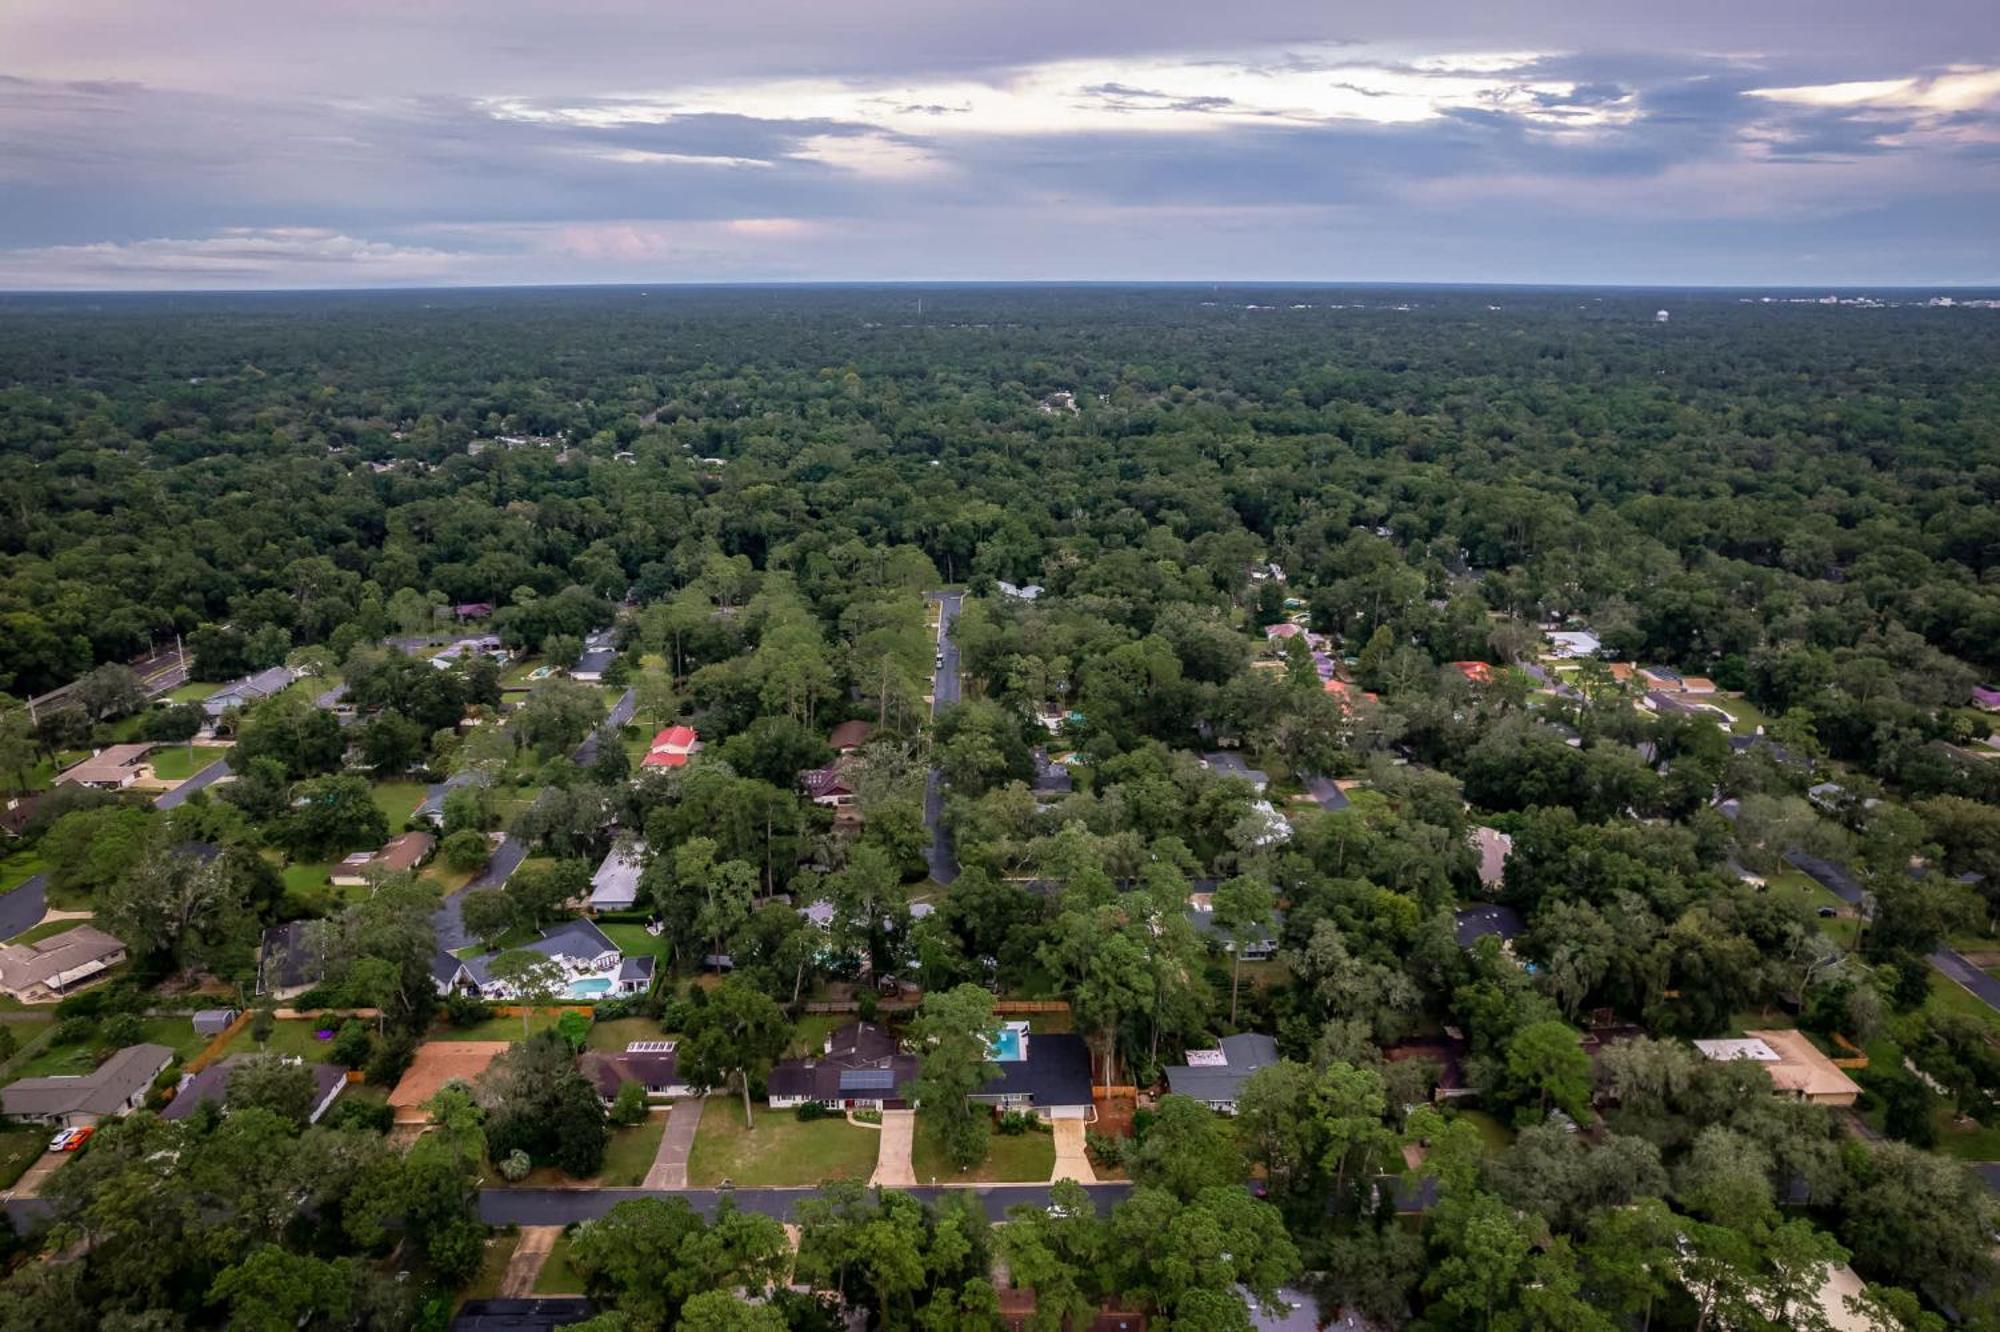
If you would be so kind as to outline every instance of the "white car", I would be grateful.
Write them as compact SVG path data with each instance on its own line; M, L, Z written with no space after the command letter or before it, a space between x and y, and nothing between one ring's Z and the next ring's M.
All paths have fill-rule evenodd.
M52 1139L47 1150L51 1152L65 1152L81 1132L78 1128L63 1128Z

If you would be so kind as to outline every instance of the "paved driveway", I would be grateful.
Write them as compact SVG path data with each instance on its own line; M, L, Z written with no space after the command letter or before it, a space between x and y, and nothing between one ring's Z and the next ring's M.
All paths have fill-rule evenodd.
M2000 1011L2000 983L1953 949L1940 949L1929 956L1930 964L1949 979L1962 986L1991 1008Z
M1056 1154L1052 1180L1070 1180L1083 1184L1093 1184L1097 1182L1086 1152L1086 1122L1078 1119L1059 1119L1052 1121L1053 1136Z
M869 1183L875 1187L910 1188L916 1185L912 1156L916 1116L913 1110L883 1110L878 1159Z
M219 759L200 770L172 790L161 793L154 801L155 807L163 810L176 808L182 804L192 795L229 776L231 769L226 759Z
M50 1177L70 1159L72 1154L64 1153L44 1152L28 1168L5 1196L8 1200L37 1198ZM54 1130L49 1130L50 1137L54 1136Z
M47 909L46 898L47 879L45 874L36 874L12 890L0 896L0 939L11 939L33 927L41 921Z
M518 1242L502 1278L498 1293L501 1298L525 1298L532 1295L542 1269L562 1228L558 1226L530 1226L522 1228Z
M667 1127L662 1136L655 1160L644 1181L645 1189L683 1190L687 1188L687 1166L704 1104L704 1098L696 1097L675 1101L670 1109Z

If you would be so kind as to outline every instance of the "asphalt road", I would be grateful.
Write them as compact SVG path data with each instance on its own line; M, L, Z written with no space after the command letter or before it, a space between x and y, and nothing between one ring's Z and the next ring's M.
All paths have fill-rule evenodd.
M231 771L228 761L224 759L215 761L202 769L173 789L160 794L153 802L157 809L172 809L184 803L190 796L230 775Z
M572 761L580 767L587 767L595 761L602 739L607 736L617 736L622 727L630 722L636 710L636 690L628 688L614 704L600 728L590 734L572 753Z
M1946 948L1933 953L1928 958L1929 963L1947 978L1962 986L1992 1009L2000 1012L2000 983L1954 950Z
M722 1197L732 1197L739 1208L784 1220L790 1219L799 1201L818 1195L817 1188L749 1188L726 1190L590 1189L545 1188L481 1190L478 1207L481 1219L491 1225L561 1225L601 1217L619 1202L646 1197L682 1197L704 1215L712 1215ZM978 1186L972 1189L993 1221L1005 1220L1007 1209L1021 1204L1046 1208L1050 1201L1050 1187L1044 1184ZM1131 1190L1129 1182L1083 1186L1100 1212L1105 1212ZM925 1186L904 1191L932 1203L957 1189Z
M47 875L39 873L30 877L14 889L0 896L0 940L14 938L40 922L46 912Z
M935 671L933 690L933 719L946 707L961 700L962 689L959 650L950 635L951 626L962 605L963 594L955 593L932 594L941 609L937 646L943 658ZM930 877L939 884L950 884L958 877L959 869L948 833L942 822L944 781L940 770L934 767L927 772L924 806L925 824L932 837L926 855Z
M432 919L438 947L446 951L455 951L475 942L467 933L462 920L462 906L465 893L473 890L503 887L528 854L526 845L503 834L500 843L494 850L485 868L459 891L446 897Z

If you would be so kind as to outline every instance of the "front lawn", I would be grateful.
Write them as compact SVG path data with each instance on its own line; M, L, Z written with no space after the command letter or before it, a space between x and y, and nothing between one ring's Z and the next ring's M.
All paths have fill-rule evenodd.
M566 1232L557 1237L539 1273L533 1289L537 1295L581 1295L584 1290L584 1278L569 1262L570 1236Z
M46 1149L54 1131L45 1127L31 1126L0 1131L0 1189L11 1189L29 1167Z
M203 701L215 693L222 687L219 683L197 682L188 682L176 688L165 695L165 700L176 705Z
M999 1183L1044 1182L1051 1178L1056 1163L1052 1132L1031 1131L1010 1135L994 1132L989 1135L989 1149L985 1161L963 1173L949 1163L932 1122L919 1112L912 1152L912 1168L919 1184L927 1184L934 1179L942 1183Z
M650 1112L647 1119L638 1125L614 1129L596 1185L603 1188L637 1187L642 1184L656 1157L668 1119L667 1111L660 1109Z
M490 1299L497 1298L507 1269L520 1239L520 1232L496 1232L487 1238L480 1269L462 1293L463 1300Z
M392 836L404 830L418 807L425 799L428 789L424 783L397 780L372 783L371 795L388 822Z
M219 760L226 758L229 752L228 748L219 746L201 746L169 745L154 749L147 757L156 777L163 781L184 781Z
M90 1072L96 1065L91 1056L95 1039L73 1044L50 1044L11 1073L14 1078L78 1075ZM183 1060L205 1047L209 1039L194 1032L191 1018L150 1018L142 1021L140 1041L167 1045Z
M0 891L9 890L36 874L46 871L47 866L35 849L24 849L0 858Z
M775 1111L755 1106L755 1129L745 1129L740 1099L720 1095L706 1104L690 1156L688 1177L692 1188L717 1187L726 1179L739 1187L811 1186L833 1178L866 1180L875 1167L881 1133L834 1118L801 1123L790 1110Z

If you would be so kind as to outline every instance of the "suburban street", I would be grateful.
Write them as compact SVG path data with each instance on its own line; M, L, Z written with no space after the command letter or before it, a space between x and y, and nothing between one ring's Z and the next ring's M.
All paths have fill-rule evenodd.
M958 648L949 631L962 604L963 593L937 593L930 596L939 604L939 623L937 647L942 659L935 669L933 688L933 719L947 707L961 698L961 674ZM943 805L943 778L940 770L934 766L927 772L924 807L925 824L931 835L931 841L926 853L931 878L939 884L951 884L959 872L948 834L942 823Z
M12 939L40 922L47 910L46 894L47 874L37 873L12 890L0 896L0 939Z
M432 918L438 948L447 951L455 951L473 943L464 926L461 911L465 893L479 889L502 887L526 857L527 849L525 845L503 834L484 869L457 892L447 896Z
M481 1220L493 1225L563 1225L602 1216L620 1201L648 1197L682 1197L703 1214L712 1216L721 1198L730 1197L744 1210L789 1220L801 1200L818 1195L817 1187L683 1190L534 1188L518 1189L489 1188L481 1190L478 1207ZM1005 1220L1008 1208L1019 1205L1048 1207L1052 1188L1047 1184L972 1186L991 1220ZM1106 1211L1132 1189L1129 1183L1082 1185L1100 1212ZM932 1204L959 1188L923 1186L906 1191Z
M604 722L578 745L571 755L572 761L580 767L587 767L595 761L602 741L606 737L616 739L622 727L630 722L636 710L636 690L627 688L610 710Z

